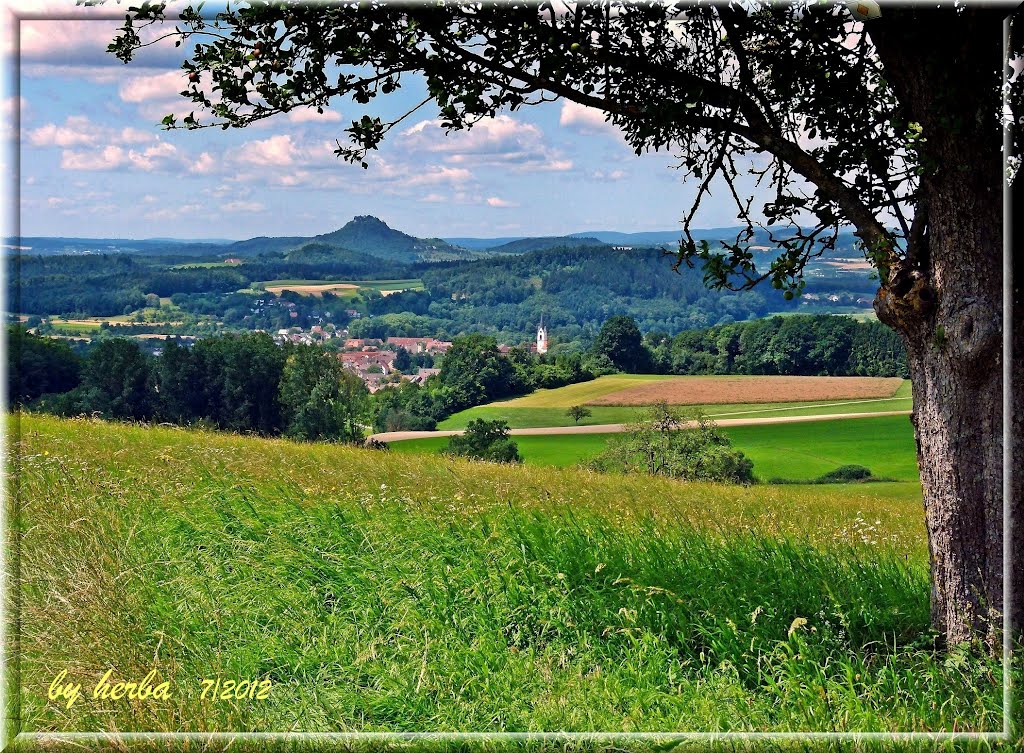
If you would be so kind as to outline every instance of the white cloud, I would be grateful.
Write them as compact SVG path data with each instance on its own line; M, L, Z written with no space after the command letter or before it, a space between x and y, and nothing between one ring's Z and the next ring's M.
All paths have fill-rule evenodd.
M178 152L174 146L166 142L160 142L140 152L133 150L128 151L127 158L133 167L146 171L150 171L166 165L167 159L177 156Z
M77 170L94 171L114 169L124 164L126 157L125 152L121 147L113 146L108 146L100 150L76 152L69 150L64 150L62 154L61 167L66 170Z
M156 133L132 127L115 128L93 123L87 116L74 115L67 117L62 126L51 122L24 133L28 144L38 148L55 147L67 148L71 147L94 146L104 143L120 145L150 143L159 140Z
M201 205L195 203L191 203L177 207L169 206L153 210L143 215L145 219L152 221L163 221L176 220L187 214L195 213L202 209Z
M604 133L621 136L621 131L617 126L606 120L605 113L597 109L584 106L567 100L563 102L559 120L560 125L576 132L584 134Z
M337 122L342 120L342 114L335 110L325 109L323 113L318 113L315 108L305 108L301 109L293 110L288 114L288 120L293 123L320 122Z
M67 147L97 144L101 137L101 128L91 123L86 116L69 116L63 125L59 126L53 123L48 123L27 133L28 144L38 147Z
M629 176L624 170L612 170L608 171L604 170L594 170L587 175L592 180L604 182L612 182L622 180Z
M236 200L221 205L221 210L229 212L260 212L265 210L265 205L259 202L253 201L246 201Z
M129 149L113 144L101 148L78 150L66 149L62 151L61 166L64 170L78 171L98 171L124 169L133 169L148 172L159 170L167 170L182 164L182 157L175 146L165 142L158 142L142 150Z
M488 206L498 208L504 208L517 207L519 204L494 196L487 198L486 202Z
M23 63L63 66L73 70L85 67L100 66L117 69L123 64L105 49L117 35L119 27L123 24L124 10L115 4L110 4L108 8L88 8L74 5L67 0L46 3L33 2L32 12L41 15L46 12L43 8L51 6L51 13L61 17L26 19L19 24L21 59ZM173 39L167 39L139 51L133 66L178 67L187 54L186 47L174 48ZM160 25L139 29L143 41L149 43L167 32L167 28ZM6 51L9 57L15 50L8 48ZM68 18L80 14L83 18Z
M572 162L544 144L544 134L536 125L521 122L505 114L479 121L469 130L445 133L438 120L425 120L419 122L400 134L401 148L408 153L428 153L440 155L443 160L451 164L475 166L500 166L521 172L567 170L572 169Z
M242 164L260 167L285 167L293 164L297 155L297 149L290 135L283 134L273 136L267 139L248 142L237 149L234 155L234 160Z
M188 87L188 82L183 72L179 70L153 75L135 76L122 83L119 87L118 93L121 100L127 102L136 104L156 100L173 100L179 96L180 92Z
M210 152L202 152L189 168L190 172L201 174L208 174L214 171L216 163Z

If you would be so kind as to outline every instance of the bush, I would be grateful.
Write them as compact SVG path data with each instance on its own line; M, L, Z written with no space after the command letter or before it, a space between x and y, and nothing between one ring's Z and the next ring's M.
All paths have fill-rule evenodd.
M624 473L636 473L665 476L678 479L749 484L754 482L753 463L740 452L732 447L731 442L710 419L699 412L688 418L673 410L663 402L647 412L641 422L631 427L625 435L613 439L606 450L587 464L595 470Z
M517 444L511 439L507 422L498 420L490 421L475 419L468 423L465 434L452 436L444 453L452 456L503 463L521 463Z
M767 483L775 485L794 484L833 484L892 481L895 479L874 476L870 470L862 465L845 465L811 480L786 479L774 477L769 479Z
M872 472L864 466L852 465L844 465L834 470L819 477L816 481L819 483L840 483L862 481L872 478Z

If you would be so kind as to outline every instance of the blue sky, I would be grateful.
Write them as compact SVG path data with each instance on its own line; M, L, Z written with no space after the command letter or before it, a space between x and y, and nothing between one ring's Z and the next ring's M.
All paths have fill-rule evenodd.
M297 112L244 129L163 132L156 123L167 113L186 114L189 103L175 94L183 88L180 50L156 48L126 67L103 50L114 34L115 21L73 19L21 21L20 99L7 97L4 110L21 107L21 234L97 237L205 237L246 238L258 235L310 235L334 230L357 214L374 214L398 229L420 236L547 235L589 230L664 230L678 228L697 185L684 183L670 153L636 155L601 114L569 103L556 102L501 115L466 132L446 135L435 123L436 111L424 107L394 130L366 169L344 163L331 152L349 122L364 112L340 101L323 116ZM373 113L398 113L423 98L422 84L418 81L371 105ZM704 227L736 224L728 201L706 200L695 224Z

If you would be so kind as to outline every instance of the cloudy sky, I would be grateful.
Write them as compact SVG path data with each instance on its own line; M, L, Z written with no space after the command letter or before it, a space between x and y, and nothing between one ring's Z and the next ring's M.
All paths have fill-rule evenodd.
M24 20L19 23L20 66L9 71L20 79L20 96L5 97L3 123L20 107L21 134L6 127L4 137L20 141L20 204L23 236L247 238L258 235L309 235L331 231L358 214L376 214L394 227L419 236L488 236L561 233L610 229L627 231L676 229L696 186L684 183L670 153L636 156L598 112L558 101L500 116L468 131L446 135L435 123L436 111L421 109L389 135L384 147L372 156L368 170L341 162L332 152L350 121L363 113L344 101L319 116L314 111L294 113L243 129L167 132L156 124L166 113L186 114L188 102L176 94L185 87L180 67L182 53L171 46L149 50L127 67L103 50L115 33L116 21L95 20L95 9L74 9L72 0L60 6L79 18ZM398 114L425 95L420 81L372 105L381 115ZM728 202L711 199L698 217L698 227L735 224Z

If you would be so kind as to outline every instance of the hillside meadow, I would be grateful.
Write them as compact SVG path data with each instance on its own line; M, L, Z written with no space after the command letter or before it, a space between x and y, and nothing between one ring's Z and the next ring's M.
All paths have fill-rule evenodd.
M20 507L7 510L11 534L19 530L21 713L26 731L114 730L183 731L875 731L998 730L1002 723L1001 666L970 651L935 652L929 632L926 547L919 503L869 493L869 487L785 486L739 487L605 476L581 470L511 467L194 431L26 415L8 420L11 477ZM115 680L139 680L152 669L171 685L170 699L118 702L83 697L70 707L47 700L47 689L59 671L88 688L109 668ZM204 677L272 683L267 700L201 700Z

